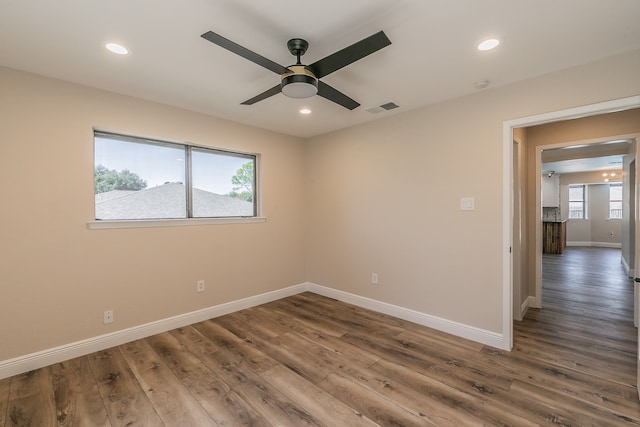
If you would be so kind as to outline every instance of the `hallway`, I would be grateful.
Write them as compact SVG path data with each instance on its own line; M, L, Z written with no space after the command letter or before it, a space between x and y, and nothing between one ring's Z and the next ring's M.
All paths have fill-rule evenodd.
M562 255L543 255L543 309L530 309L522 322L514 322L514 355L520 353L533 360L537 360L546 365L546 372L550 377L533 380L544 384L558 394L554 403L571 411L580 411L580 401L589 402L637 419L640 409L635 385L636 378L637 331L633 324L633 280L627 277L620 261L620 249L584 247L568 247ZM560 394L571 399L560 401Z

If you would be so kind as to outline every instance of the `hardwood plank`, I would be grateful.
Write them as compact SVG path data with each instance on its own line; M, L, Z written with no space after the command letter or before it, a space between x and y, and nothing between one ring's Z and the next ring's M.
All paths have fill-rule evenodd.
M631 362L632 359L629 354L626 359L613 360L603 351L599 352L591 351L593 348L580 351L577 349L568 349L557 346L551 348L548 346L541 346L529 343L524 343L525 340L520 340L518 344L514 346L513 351L523 354L526 353L528 359L538 360L548 364L563 367L570 367L575 370L585 373L598 376L617 383L629 385L634 384L636 376L636 366Z
M337 372L348 376L350 371L366 367L379 360L378 356L363 352L348 344L339 346L342 351L338 351L316 343L295 333L288 333L276 339L272 339L268 344L268 351L278 354L278 360L282 360L287 367L314 384L321 382L329 375Z
M264 306L257 307L255 312L259 319L267 319L278 325L281 329L283 334L287 332L294 332L302 336L318 338L320 337L327 338L334 338L339 339L340 335L335 333L333 330L331 334L325 333L321 328L315 328L312 323L299 322L298 319L285 312L274 310L271 305L266 305Z
M186 426L215 425L213 421L180 381L173 375L167 366L144 340L139 340L120 346L123 355L131 368L134 375L158 413L164 425L175 426L181 425Z
M587 373L564 366L552 365L542 360L536 360L513 353L508 353L492 350L490 357L485 357L483 352L474 359L484 366L484 370L490 371L501 370L509 374L515 380L530 383L545 389L559 391L572 398L584 401L616 411L630 410L632 414L639 410L636 388L630 385L623 385L600 376Z
M53 384L58 425L63 426L87 425L98 426L111 426L94 377L89 364L87 357L80 357L52 365Z
M0 427L4 427L5 425L6 416L9 397L11 378L0 379Z
M259 374L278 365L268 362L272 360L264 355L257 358L261 361L256 363L248 358L249 354L256 355L260 352L254 348L248 349L249 345L241 341L240 356L236 352L239 338L210 321L192 325L203 331L203 336L209 336L219 344L219 350L214 353L205 352L197 353L199 358L205 366L224 382L227 388L233 391L241 401L245 402L252 408L255 415L265 420L272 425L324 425L321 421L316 419L260 377ZM197 352L196 335L186 333L172 334L189 350L193 349Z
M220 364L217 355L210 355L202 361L246 402L251 406L256 413L273 425L293 426L304 425L321 426L327 425L308 412L260 377L258 373L246 368L243 364ZM229 350L221 349L220 354ZM227 359L227 355L223 355L221 359Z
M89 362L108 415L113 426L160 426L164 425L155 409L141 387L123 356L119 348L116 347L94 353L88 356Z
M253 327L249 322L240 321L232 324L231 326L240 330L246 338L259 349L289 368L296 371L299 375L313 383L317 383L336 370L344 369L354 362L360 365L367 365L375 362L380 357L363 352L359 349L337 338L316 333L301 335L295 332L286 332L280 336L269 339L263 339L252 333ZM267 319L270 314L266 314Z
M269 303L269 309L288 317L295 318L298 323L308 328L320 331L324 334L338 337L346 333L348 330L341 326L320 317L311 315L300 309L295 305L282 300L280 300Z
M349 333L342 337L345 341L368 352L375 354L381 358L386 359L403 366L408 367L420 373L425 373L435 362L422 357L418 352L405 349L400 345L383 337L375 337L362 334L353 334Z
M142 390L138 392L116 400L104 400L107 412L110 420L113 427L163 427L165 426L146 395Z
M182 344L186 346L189 344L188 349L200 358L204 355L216 353L221 348L215 344L191 326L186 326L188 327L178 328L168 332L178 339Z
M285 300L281 300L289 303L293 306L293 311L311 319L314 319L315 323L324 322L338 330L344 330L353 333L358 331L364 333L371 334L390 335L403 332L403 328L372 318L367 319L363 316L348 309L346 303L335 303L336 307L332 311L301 298L297 294Z
M215 323L215 319L193 325L193 328L205 337L213 342L219 349L216 353L216 357L224 357L224 360L219 360L220 363L228 365L242 365L257 373L270 369L278 363L263 353L247 342L240 338L221 326Z
M262 318L260 322L254 322L259 308L255 307L225 316L217 317L215 323L223 326L237 336L243 339L250 339L243 334L249 331L255 336L265 339L278 336L286 332L281 325L272 321L268 318ZM245 329L234 327L235 324L251 325L251 329Z
M512 387L512 391L535 400L555 409L553 421L557 424L570 424L584 426L625 425L640 425L640 419L631 417L627 414L622 414L606 410L579 400L566 399L564 395L523 382L516 381Z
M317 420L332 420L330 425L349 426L376 426L378 425L365 416L301 377L292 371L280 365L278 365L261 374L269 383L277 389L282 391L293 401L301 407L306 408Z
M444 370L454 375L461 375L464 379L464 388L469 387L482 391L499 389L507 391L509 390L514 380L513 374L502 370L490 368L479 362L475 356L466 360L458 359L436 364L430 367L424 374L433 377L433 371Z
M51 367L46 367L24 373L13 377L11 383L7 408L6 421L6 426L44 426L55 425L57 422L57 418L52 381L51 371Z
M376 423L382 426L432 426L437 425L432 423L427 419L425 414L417 416L402 408L392 401L349 379L337 374L331 374L317 386L330 393L336 398L342 401Z
M440 366L433 366L429 370L427 377L437 380L452 387L465 392L483 402L499 413L499 423L503 423L508 419L519 420L511 425L556 425L551 421L554 419L553 410L536 402L500 387L493 387L489 384L470 378L464 367ZM414 387L411 382L400 377L402 381ZM485 418L480 412L478 417Z
M268 426L267 422L253 413L252 408L202 363L201 359L191 353L187 349L175 336L169 333L165 333L146 338L150 345L171 369L176 376L187 388L218 426L240 425L255 426Z
M393 401L406 401L419 405L427 416L434 417L432 421L438 425L480 425L505 426L509 425L530 426L535 424L520 416L514 414L512 410L505 411L506 407L501 407L488 398L489 394L470 394L459 388L458 384L442 382L429 375L424 375L402 366L382 359L375 364L371 366L371 370L381 379L377 381L368 381L369 384L384 384L384 390L389 389L404 390L404 399L394 397ZM475 390L489 391L489 387L475 383ZM433 366L429 373L433 372Z

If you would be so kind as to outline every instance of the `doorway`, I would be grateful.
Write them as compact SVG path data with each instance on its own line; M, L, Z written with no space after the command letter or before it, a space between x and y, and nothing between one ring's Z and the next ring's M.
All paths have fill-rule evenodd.
M640 123L640 108L626 111L556 123L534 127L527 142L535 148L536 175L529 175L529 189L534 179L536 186L535 197L529 197L529 211L533 218L528 224L531 230L535 229L535 245L529 245L530 251L540 256L540 262L533 264L534 270L530 278L535 284L533 291L534 301L530 306L542 308L542 254L547 252L559 254L565 249L559 242L564 241L564 236L554 236L555 232L566 234L569 245L584 246L623 248L622 257L626 264L632 266L634 261L630 247L635 245L635 238L630 229L633 210L620 208L610 211L610 184L623 185L612 190L626 188L636 179L630 167L630 161L635 159L636 134L614 134L618 129L627 130L624 126L624 120L635 119ZM577 129L589 131L590 126L599 129L600 137L557 142L569 135L574 135ZM623 199L627 203L635 198L628 191ZM541 190L541 181L550 186ZM570 213L567 207L571 204L575 207ZM551 193L555 197L543 197ZM529 263L535 259L529 256ZM547 232L536 231L543 228Z
M526 257L526 247L521 243L519 248L517 265L522 269L526 268L528 272L526 282L514 280L514 215L519 215L518 221L522 223L526 216L523 209L519 213L514 211L514 167L515 163L514 150L514 130L520 128L606 114L640 107L640 96L626 98L534 116L503 122L503 201L503 212L505 220L503 224L503 233L505 246L508 250L504 252L503 263L503 326L505 347L511 349L513 345L513 320L520 301L514 301L514 296L519 295L524 301L522 305L525 311L528 307L527 303L534 307L541 305L541 293L542 231L540 202L540 180L536 181L535 189L529 199L535 200L535 227L530 227L529 239L521 239L521 242L529 240L529 247L537 248ZM535 168L531 168L537 174L541 173L541 150L535 157ZM535 293L531 299L531 285L532 277L535 284ZM514 290L514 283L518 283L520 289Z

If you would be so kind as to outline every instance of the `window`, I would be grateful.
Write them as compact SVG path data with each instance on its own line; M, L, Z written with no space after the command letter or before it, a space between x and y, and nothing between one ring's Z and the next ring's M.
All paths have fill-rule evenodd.
M96 220L120 220L255 217L257 213L256 192L256 156L252 155L119 135L95 131L94 136L94 150L95 216Z
M586 214L585 206L586 208L585 197L585 185L569 185L569 212L568 219L585 219L586 217L585 212Z
M608 219L622 219L622 183L613 183L609 185L609 212Z

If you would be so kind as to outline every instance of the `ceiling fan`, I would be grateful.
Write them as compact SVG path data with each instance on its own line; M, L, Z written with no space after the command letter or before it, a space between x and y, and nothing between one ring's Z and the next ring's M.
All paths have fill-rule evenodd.
M251 105L281 92L287 96L295 98L307 98L316 94L351 110L359 106L359 103L319 79L367 56L391 44L384 32L380 31L366 38L309 65L302 64L300 58L308 49L308 42L300 38L294 38L288 41L287 46L292 55L296 56L297 60L296 64L285 67L278 64L233 42L214 32L208 31L200 36L207 40L263 67L281 76L281 83L254 97L243 102L242 105Z

